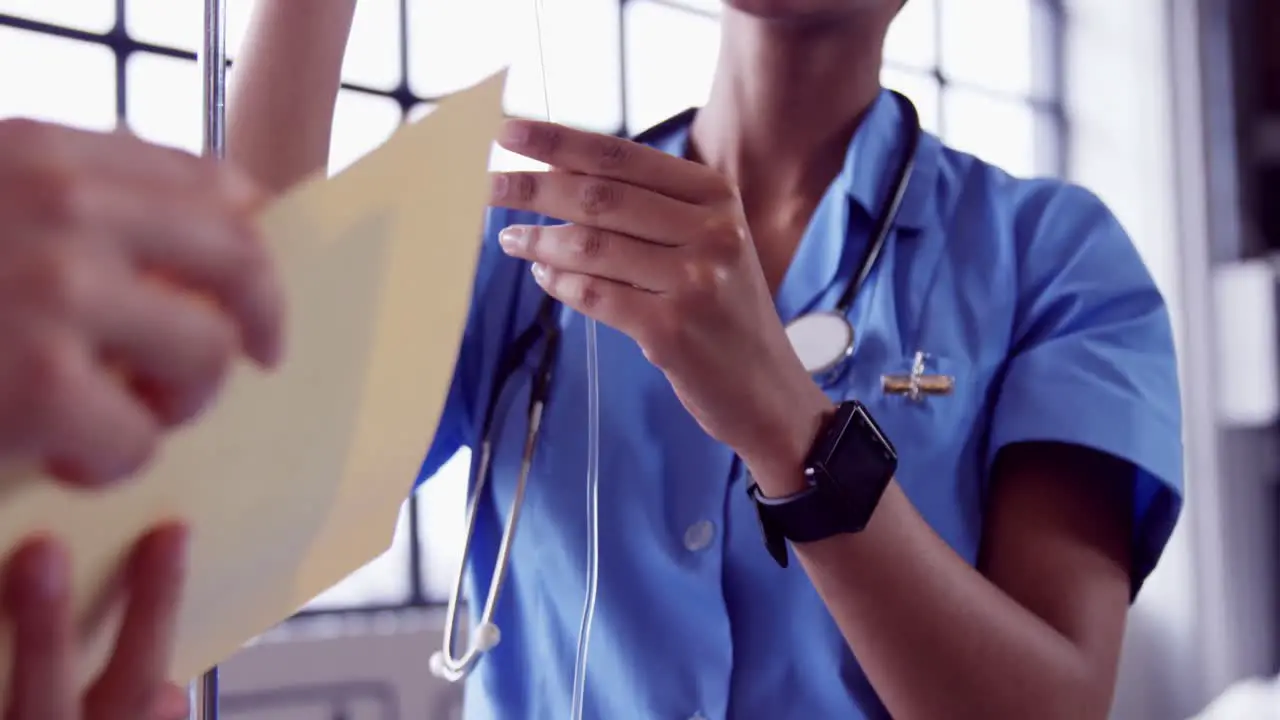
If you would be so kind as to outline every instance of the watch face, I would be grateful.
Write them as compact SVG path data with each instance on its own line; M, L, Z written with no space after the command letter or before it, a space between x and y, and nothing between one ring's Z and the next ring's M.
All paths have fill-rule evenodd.
M867 525L897 467L897 455L892 445L858 401L849 401L840 405L829 419L806 460L805 469L813 484L810 490L777 502L767 503L759 495L758 487L752 483L746 488L755 505L767 551L781 567L788 567L788 542L815 542L838 534L859 532Z
M856 530L860 530L866 523L897 468L897 455L892 445L860 403L851 403L847 413L847 421L836 424L837 435L825 453L825 461L814 468L815 479L840 500L852 522L857 524Z

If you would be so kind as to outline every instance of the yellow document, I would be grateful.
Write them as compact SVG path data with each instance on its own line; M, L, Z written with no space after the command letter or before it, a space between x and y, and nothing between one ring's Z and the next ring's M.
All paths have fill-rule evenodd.
M397 516L436 429L449 387L468 310L488 191L487 162L501 119L505 71L446 100L424 119L401 129L384 145L333 179L317 178L286 195L265 213L261 225L278 261L288 301L288 354L280 370L266 375L244 363L236 369L214 408L201 421L170 436L145 474L105 493L71 491L33 473L0 479L0 544L7 554L34 531L50 531L67 542L73 555L75 606L88 630L82 671L86 683L101 668L109 652L118 614L103 606L108 582L119 572L134 542L158 522L181 517L192 526L190 569L172 678L184 682L225 658L390 546ZM5 687L13 657L7 629L0 641L0 704L7 703Z

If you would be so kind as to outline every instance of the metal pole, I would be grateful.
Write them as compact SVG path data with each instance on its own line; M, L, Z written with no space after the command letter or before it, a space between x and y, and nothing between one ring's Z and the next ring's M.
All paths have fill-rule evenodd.
M226 0L204 0L204 34L200 57L203 82L203 118L204 122L203 145L205 154L220 158L225 155L226 87Z
M204 0L204 16L203 39L200 56L203 104L203 147L205 155L220 158L225 157L226 84L226 0ZM191 720L218 720L219 712L218 668L214 666L190 686Z

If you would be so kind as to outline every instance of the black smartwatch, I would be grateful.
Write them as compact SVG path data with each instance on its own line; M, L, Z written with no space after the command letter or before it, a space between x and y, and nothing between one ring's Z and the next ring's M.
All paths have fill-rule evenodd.
M841 403L824 424L806 459L804 471L809 487L799 493L783 498L764 497L756 483L749 483L748 493L755 503L766 547L773 558L783 569L788 566L787 542L813 542L840 534L857 533L865 528L897 468L897 454L892 444L859 401L853 400Z

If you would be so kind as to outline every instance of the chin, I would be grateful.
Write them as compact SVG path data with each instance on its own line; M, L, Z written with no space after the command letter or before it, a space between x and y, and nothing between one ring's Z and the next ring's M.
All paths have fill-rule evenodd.
M744 14L767 20L807 20L821 18L837 18L843 15L849 15L899 5L902 0L724 0L724 4Z

